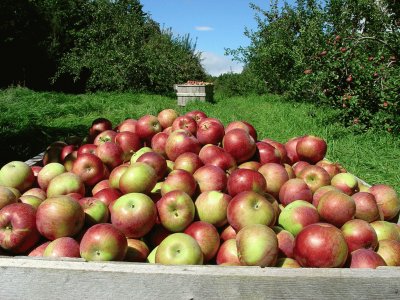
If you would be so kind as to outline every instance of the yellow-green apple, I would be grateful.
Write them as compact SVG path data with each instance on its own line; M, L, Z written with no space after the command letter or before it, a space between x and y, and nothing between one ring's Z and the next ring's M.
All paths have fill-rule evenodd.
M292 233L288 231L283 229L284 228L277 226L272 227L272 228L276 234L278 241L278 246L279 250L278 257L282 257L293 258L293 254L294 242L295 238Z
M221 232L220 236L222 241L225 241L231 239L235 239L237 234L235 230L231 225L227 224L227 225Z
M264 177L260 172L247 169L235 169L229 176L227 182L227 189L230 196L234 197L241 192L246 191L253 191L260 194L260 195L264 195L266 188L266 181Z
M206 118L204 119L198 123L198 127L197 129L196 136L201 145L212 144L217 145L222 142L223 137L225 134L225 130L223 125L218 119L212 118Z
M127 164L123 164L114 168L111 172L108 181L109 179L109 187L119 189L119 182L122 175L128 168L130 166ZM94 191L91 192L94 194L96 194L92 192Z
M348 246L349 252L350 253L356 250L361 248L365 248L374 250L378 243L377 235L373 227L367 222L363 220L358 219L354 219L345 223L341 228L344 237Z
M89 129L89 134L91 137L95 137L102 132L107 131L105 130L110 130L112 129L112 125L111 121L105 118L98 118L94 120L93 121L90 128Z
M327 171L321 167L314 165L308 165L299 173L297 177L303 179L309 187L312 193L316 193L315 192L319 187L330 185L331 178Z
M199 156L204 165L213 165L219 167L228 173L236 169L237 165L235 160L232 155L226 152L225 150L218 146L209 144L202 147L199 153Z
M358 183L357 179L353 174L349 173L339 173L334 176L331 180L331 184L339 189L344 193L351 196L352 195L357 192L358 192Z
M126 261L133 262L145 262L150 253L150 251L148 247L145 242L139 239L132 239L128 238L127 240L128 246L127 252L124 260Z
M38 207L44 200L35 196L31 195L23 195L19 198L19 202L31 205L33 208L37 209Z
M256 171L262 166L260 162L254 161L248 161L243 163L242 163L237 167L240 169L248 169Z
M331 178L337 174L341 173L341 171L338 165L338 164L331 162L325 159L316 163L317 166L321 167L327 171Z
M303 200L311 203L312 201L312 193L310 189L303 179L295 178L294 179L290 179L283 184L279 192L279 197L280 203L284 206L285 206L292 202L296 200Z
M164 239L159 245L155 255L155 262L160 264L169 265L199 265L203 264L203 254L199 245L195 239L189 235L184 233L173 233Z
M225 135L222 142L223 148L225 151L232 155L238 164L246 161L250 159L254 155L256 151L256 144L253 138L248 132L243 129L236 128L228 131Z
M83 195L85 194L85 186L80 176L77 175L71 172L65 172L53 178L49 183L47 190L47 197L52 197L69 194L70 193L77 193Z
M90 144L86 144L82 145L78 148L77 155L78 156L82 154L87 153L95 154L95 153L97 146L98 145Z
M36 210L30 205L22 203L13 203L3 207L0 211L0 247L5 250L15 254L20 254L25 253L33 247L39 240L40 236L35 223L35 218Z
M142 154L137 160L137 162L141 162L146 163L153 167L156 172L157 176L157 180L160 180L164 178L167 171L167 165L166 160L161 154L154 152L149 152Z
M212 165L205 165L196 170L194 174L193 173L194 178L197 183L200 192L211 191L225 191L227 184L227 177L225 172L219 167Z
M370 223L371 222L375 221L380 219L379 208L379 207L373 194L372 194L368 192L357 192L351 196L355 202L356 206L356 211L355 218L364 220Z
M266 181L266 192L277 198L279 197L279 192L282 186L285 182L289 180L289 177L287 172L285 168L281 164L273 163L269 163L262 165L258 170L258 172L262 174L264 177Z
M316 163L324 158L327 151L327 144L325 140L319 137L311 135L306 135L299 140L296 146L296 151L298 155L300 160L306 161L312 164L316 164Z
M349 267L352 268L366 268L375 269L378 267L382 266L386 266L386 264L383 258L377 253L371 249L367 249L361 248L352 252L349 256Z
M2 186L0 186L0 209L10 204L15 203L17 202L19 197L16 196L9 188Z
M396 226L396 224L386 221L375 221L370 223L370 224L376 232L378 241L380 241L386 239L395 240L400 242L400 235Z
M267 226L259 224L252 224L244 227L237 233L236 242L239 260L243 265L254 266L259 266L263 267L274 266L277 260L279 250L277 237L274 231Z
M314 192L313 197L312 204L316 207L318 207L318 204L321 197L326 193L330 191L335 191L339 192L341 191L337 188L331 185L326 185L328 186L323 186L319 188Z
M39 186L42 190L46 191L49 183L54 177L63 173L66 172L65 167L60 163L54 162L46 165L40 170L37 177L37 181Z
M76 240L70 237L61 237L50 242L43 252L43 257L80 257L79 244Z
M173 109L164 109L158 113L157 118L159 122L163 129L164 129L173 125L174 120L179 116L179 113Z
M228 124L225 129L225 133L226 133L234 129L242 129L249 133L252 138L256 141L257 141L257 133L255 129L251 124L247 122L242 120L243 121L234 121Z
M342 226L348 221L354 218L356 210L356 206L354 200L348 195L342 192L333 191L329 191L320 198L317 209L322 221L323 220L335 226L340 228Z
M131 238L140 238L147 234L152 228L156 222L157 212L155 204L149 196L141 193L129 193L122 196L116 200L112 207L111 214L111 223L118 229L125 234L126 237Z
M17 197L15 198L18 198L22 195L20 191L18 189L11 187L5 187L8 189Z
M131 161L130 160L133 154L141 148L143 147L143 142L142 142L137 134L132 132L126 131L122 132L119 132L115 137L115 138L114 142L119 146L122 151L122 161L125 162Z
M169 160L175 161L178 156L186 152L191 152L197 154L200 152L201 146L198 140L188 131L183 129L179 129L172 132L169 136L166 143L165 147L165 151Z
M272 163L281 163L282 160L281 155L278 149L267 143L263 142L257 142L256 145L257 150L256 151L254 156L255 160L260 162L261 164Z
M287 163L288 162L287 153L286 149L284 144L281 143L271 139L268 138L264 139L261 141L267 143L271 145L278 150L281 158L281 162L283 163Z
M115 130L118 132L127 132L136 133L136 128L137 120L135 119L128 118L118 124Z
M198 110L194 110L186 113L185 115L191 117L198 123L204 119L208 117L207 116L204 111Z
M111 188L109 179L104 179L100 181L92 188L91 193L93 195L102 190L102 189Z
M162 127L158 120L156 116L150 115L145 115L138 119L138 120L136 124L136 132L142 141L146 142L150 144L151 138L157 133L162 131Z
M85 184L89 186L93 186L103 179L104 173L104 166L102 160L97 156L93 154L87 153L81 155L77 158L73 164L72 168L72 172L80 177ZM99 145L98 149L101 147ZM107 145L106 144L101 145ZM47 165L48 166L51 164Z
M316 224L311 224L304 228L295 238L294 257L299 264L303 267L324 268L332 268L341 267L345 264L348 254L348 248L341 230L331 224L323 223L314 223Z
M282 268L301 268L300 264L294 259L286 257L280 257L282 258L278 258L277 262L275 266L275 267Z
M107 223L109 220L109 211L108 207L105 203L98 199L94 197L83 197L85 198L81 198L78 202L82 207L84 211L85 215L85 223L87 227L89 227L95 224L102 223Z
M37 188L32 188L23 193L22 196L30 195L35 196L43 200L45 200L47 197L47 195L45 191L40 188L35 187Z
M83 227L85 218L85 214L80 204L72 198L68 196L59 196L57 197L51 197L42 202L36 212L36 226L41 235L42 235L49 240L53 240L62 237L69 236L71 237L77 234Z
M275 214L274 209L271 203L263 196L255 192L251 191L244 191L244 192L237 194L229 203L227 210L227 218L230 225L237 231L241 230L243 228L248 225L255 224L260 224L268 226L273 226L275 219Z
M159 218L161 224L168 230L172 232L181 232L194 220L195 212L195 207L193 202L191 198L188 194L183 191L177 190L166 193L161 198L156 204Z
M108 208L109 206L109 205L117 199L122 196L122 194L118 189L112 188L105 188L94 194L93 197L99 200L104 203Z
M151 264L155 264L155 258L156 252L158 248L158 246L154 248L153 249L149 254L146 259L146 263L147 262Z
M104 143L108 142L112 142L114 141L117 134L117 132L113 130L107 130L98 134L95 138L93 142L96 146L98 146Z
M197 131L197 124L195 120L192 117L185 115L184 116L180 116L175 119L172 125L172 131L175 131L181 129L189 131L191 134L195 135Z
M383 240L379 241L377 250L376 251L383 259L385 262L387 266L400 266L400 242L395 240L391 240L385 239L387 240Z
M191 152L187 152L178 156L175 161L174 166L174 170L178 169L187 171L192 174L198 169L204 165L200 158L197 154Z
M293 236L297 236L300 231L308 225L316 223L320 221L320 218L317 209L310 203L306 201L302 200L295 200L284 207L279 216L278 221L279 225L284 229L290 232Z
M131 164L135 163L140 156L145 153L149 152L153 152L153 149L149 147L146 146L139 149L139 150L134 153L133 154L131 157L130 162Z
M390 220L397 216L400 210L400 199L396 191L390 186L383 184L378 184L370 187L368 191L373 194L375 198L378 205L382 211L385 220Z
M32 186L35 181L35 177L32 170L30 166L25 163L21 161L13 161L4 165L0 170L0 185L14 188L18 189L22 193L32 187Z
M60 155L63 148L63 147L67 145L65 142L61 141L57 141L55 142L54 142L46 148L42 161L43 165L44 166L49 163L53 162L57 162L61 163L61 160Z
M184 170L173 170L167 177L163 183L161 189L161 195L165 195L169 192L177 190L183 191L191 197L195 194L197 185L194 175Z
M297 147L297 143L304 137L302 136L298 137L294 137L288 140L285 144L285 148L287 152L288 162L291 166L292 165L300 160L296 149Z
M184 233L185 233L193 237L198 243L202 251L203 255L203 261L204 263L208 262L214 258L219 248L220 244L220 237L218 232L214 225L207 222L201 221L196 221L191 224L185 229Z
M170 160L167 159L167 175L173 171L174 169L174 162Z
M52 242L50 241L48 241L41 244L29 252L28 256L31 257L42 257L45 249L46 249L47 245L48 245Z
M107 223L100 223L102 224L97 224L89 228L84 234L80 243L80 255L87 261L122 261L125 257L128 248L127 239L121 231L111 224Z
M145 163L141 162L135 162L129 166L127 170L121 175L119 182L119 188L123 194L132 193L149 193L154 187L157 182L157 176L156 172L153 167Z
M232 197L227 194L223 193L219 191L207 191L200 194L195 201L195 205L197 214L200 220L212 224L217 227L221 227L227 224L227 209L228 205L232 198Z
M217 253L216 258L216 263L217 265L228 264L226 263L240 265L240 263L238 255L236 243L236 239L232 237L232 239L225 240L221 245Z

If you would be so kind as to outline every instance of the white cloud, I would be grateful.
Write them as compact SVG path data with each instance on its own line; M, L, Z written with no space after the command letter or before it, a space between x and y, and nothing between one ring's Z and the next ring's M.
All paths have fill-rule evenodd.
M212 31L215 29L209 26L197 26L196 25L195 30L200 31Z
M228 72L236 73L240 73L243 68L243 64L233 61L228 57L216 54L212 52L202 52L201 57L203 66L208 73L213 76L218 76L224 73L230 73Z

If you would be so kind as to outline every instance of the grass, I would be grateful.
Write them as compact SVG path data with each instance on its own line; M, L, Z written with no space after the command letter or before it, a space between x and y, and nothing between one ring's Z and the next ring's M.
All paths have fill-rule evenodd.
M280 97L268 95L224 98L216 96L216 103L208 103L194 102L183 108L176 105L176 99L157 95L122 93L99 93L79 95L71 95L43 92L35 92L21 88L15 88L0 91L0 132L2 137L0 166L11 160L25 160L42 151L46 145L71 135L85 135L92 121L99 116L109 118L115 125L126 118L138 118L146 113L155 115L164 108L174 108L181 113L200 108L210 116L218 118L225 124L235 120L246 120L256 128L260 139L268 137L284 143L291 137L307 134L319 135L328 141L328 158L339 162L349 171L371 184L383 183L391 185L400 193L400 176L398 170L400 163L400 143L399 138L384 132L373 132L357 133L350 128L345 128L336 122L337 112L325 107L316 107L311 104L286 101Z

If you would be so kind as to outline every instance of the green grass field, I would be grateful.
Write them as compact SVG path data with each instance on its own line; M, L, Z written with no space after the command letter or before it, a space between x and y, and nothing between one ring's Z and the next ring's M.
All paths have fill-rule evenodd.
M225 98L216 96L216 103L191 103L183 108L176 106L176 98L154 95L123 93L101 93L78 95L69 95L56 93L36 92L20 88L14 88L0 91L0 131L2 138L0 145L0 165L12 160L25 160L44 150L45 146L52 142L73 135L84 136L93 120L98 117L108 117L115 125L127 118L138 118L145 114L156 114L164 108L173 108L182 113L196 109L204 110L209 116L218 118L225 124L235 120L245 120L254 125L258 132L260 139L269 137L283 143L292 137L307 134L319 135L328 141L328 158L341 163L349 171L371 184L383 183L392 185L400 193L400 176L398 170L400 163L400 139L387 133L368 132L356 134L352 129L342 127L336 121L337 112L325 107L316 107L310 104L286 101L278 96L252 96Z

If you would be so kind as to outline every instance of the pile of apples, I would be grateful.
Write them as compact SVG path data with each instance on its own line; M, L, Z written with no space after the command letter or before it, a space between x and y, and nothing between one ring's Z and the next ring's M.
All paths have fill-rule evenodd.
M68 142L54 142L45 152L40 166L13 160L0 169L0 250L2 255L22 255L52 257L81 257L88 261L128 261L167 264L207 264L276 267L327 267L375 268L379 266L400 266L400 227L396 222L400 209L400 199L392 187L382 184L369 186L338 164L325 159L328 144L322 138L310 135L295 137L283 143L266 138L259 141L255 128L246 121L234 121L225 126L216 118L207 117L204 112L196 110L180 116L174 109L165 109L156 116L146 115L138 119L127 119L114 128L108 119L102 118L94 120L85 140L72 139Z

